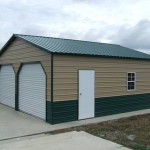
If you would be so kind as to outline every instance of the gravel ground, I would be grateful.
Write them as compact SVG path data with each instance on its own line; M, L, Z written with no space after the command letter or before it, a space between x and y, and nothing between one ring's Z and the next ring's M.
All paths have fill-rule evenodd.
M108 121L100 123L91 124L75 127L64 129L53 131L49 133L51 134L55 134L67 132L72 131L84 131L93 135L112 141L125 146L129 148L131 148L135 150L150 150L150 114L145 114L147 115L142 115L125 118L120 119L116 120Z

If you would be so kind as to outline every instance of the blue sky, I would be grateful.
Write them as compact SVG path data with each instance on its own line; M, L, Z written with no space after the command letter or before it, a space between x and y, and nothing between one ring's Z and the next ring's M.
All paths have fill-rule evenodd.
M145 52L150 54L150 13L149 9L150 5L150 0L19 0L6 0L4 1L0 1L0 22L1 26L0 31L1 34L0 39L0 48L4 45L6 41L10 38L13 33L21 34L25 34L46 36L66 38L82 40L87 40L99 42L111 43L118 44L141 51Z

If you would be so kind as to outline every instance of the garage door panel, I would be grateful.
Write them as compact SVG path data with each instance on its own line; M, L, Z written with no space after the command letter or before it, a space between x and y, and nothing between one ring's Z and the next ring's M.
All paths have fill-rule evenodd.
M23 65L19 76L19 109L22 111L37 117L41 118L45 120L46 106L46 77L44 72L43 69L40 64L25 64L27 65Z
M4 66L1 66L0 73L0 103L4 104L5 105L9 106L13 108L15 108L15 73L13 69L12 65L8 65Z

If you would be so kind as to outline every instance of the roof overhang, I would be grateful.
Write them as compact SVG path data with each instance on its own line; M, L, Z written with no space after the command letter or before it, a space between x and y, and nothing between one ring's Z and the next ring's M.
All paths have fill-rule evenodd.
M16 38L14 34L11 36L11 37L1 49L0 53L0 57L2 54L10 45Z
M52 52L49 51L45 49L44 48L37 45L22 38L18 36L16 35L18 34L13 34L11 37L1 49L0 53L0 57L11 44L16 38L20 39L26 42L32 44L30 45L34 45L34 46L39 48L40 49L45 51L51 54Z

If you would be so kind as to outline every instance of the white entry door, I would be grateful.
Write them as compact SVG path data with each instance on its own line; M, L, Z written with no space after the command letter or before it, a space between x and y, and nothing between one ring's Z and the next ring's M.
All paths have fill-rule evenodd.
M45 120L46 116L46 76L41 65L39 64L26 64L24 65L23 65L19 75L19 109L22 111L27 113Z
M12 65L8 65L4 66L1 66L0 73L0 103L4 104L5 105L9 106L13 108L15 108L15 73L13 69Z
M90 118L94 117L95 107L95 99L94 101L95 97L95 71L93 70L79 70L79 119L83 119Z

